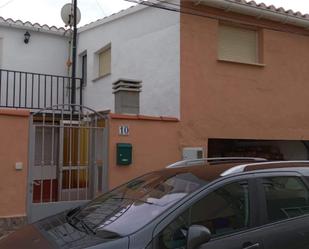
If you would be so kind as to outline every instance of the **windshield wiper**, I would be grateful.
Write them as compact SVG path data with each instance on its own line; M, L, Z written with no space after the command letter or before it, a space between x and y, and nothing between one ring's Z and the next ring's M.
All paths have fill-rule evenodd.
M103 230L98 229L96 233L96 235L102 238L107 239L114 239L122 237L117 233L110 231L102 229Z
M79 218L75 215L73 214L77 212L70 212L66 215L66 220L71 226L80 231L83 232L86 232L87 234L91 234L90 233L94 235L96 234L96 232L86 224L83 220ZM82 231L81 230L77 225L78 224L80 224L83 229ZM75 219L78 222L74 222Z

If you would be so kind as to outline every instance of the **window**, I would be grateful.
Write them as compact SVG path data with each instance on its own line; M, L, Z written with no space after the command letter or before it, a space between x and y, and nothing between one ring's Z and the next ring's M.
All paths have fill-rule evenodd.
M258 34L259 33L255 30L238 27L219 24L219 36L218 53L219 59L224 60L239 62L248 63L259 63Z
M187 231L190 225L197 224L202 225L210 229L213 237L216 237L221 235L230 234L248 227L250 217L248 184L247 180L242 182L232 183L220 188L209 194L207 196L196 203L189 209L172 222L160 233L155 241L155 248L166 249L176 249L185 248Z
M101 77L105 76L111 73L111 47L109 44L109 46L105 48L101 51L98 53L99 65L99 75L97 76Z
M268 222L273 222L281 220L295 217L303 215L309 213L309 195L308 190L300 178L296 177L275 177L271 178L263 178L263 187L265 191L266 202L267 208Z
M83 54L85 55L82 55L82 73L83 85L86 86L87 84L87 54Z

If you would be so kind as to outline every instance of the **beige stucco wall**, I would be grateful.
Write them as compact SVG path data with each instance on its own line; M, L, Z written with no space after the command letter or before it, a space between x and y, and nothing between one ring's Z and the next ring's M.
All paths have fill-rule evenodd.
M205 144L209 138L277 139L288 140L292 139L296 140L309 139L309 117L308 113L309 95L309 40L308 31L294 27L249 17L237 15L204 7L191 5L192 8L198 8L214 18L208 18L185 14L181 16L181 125L182 143L188 145ZM235 20L255 26L260 29L261 47L262 65L248 65L218 61L217 51L218 41L218 16ZM280 30L283 28L295 33L289 33L261 28L263 26L267 26L272 29Z
M179 123L176 119L169 119L150 117L115 115L111 115L109 122L110 131L109 134L109 187L112 188L133 178L154 170L163 168L169 164L181 159L181 151L179 145L178 129ZM131 143L133 147L133 163L129 166L120 166L116 165L116 143ZM119 136L119 125L125 125L129 126L129 136Z
M26 214L26 196L28 164L28 134L29 112L21 110L8 110L0 109L0 165L1 169L0 178L0 218L4 217L25 216ZM20 171L15 170L15 162L23 162L23 169Z

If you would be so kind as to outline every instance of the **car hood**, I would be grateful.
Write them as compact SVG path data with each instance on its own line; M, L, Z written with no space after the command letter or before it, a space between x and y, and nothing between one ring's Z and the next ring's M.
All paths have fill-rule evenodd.
M36 227L32 225L29 225L13 233L7 237L1 240L0 241L0 248L3 249L23 249L27 248L32 249L51 249L53 248L51 244L47 241Z
M100 240L94 237L90 236L87 239L84 237L79 240L78 239L74 241L73 237L69 236L65 239L62 238L60 241L66 241L65 245L61 246L59 245L59 241L55 241L49 237L50 236L45 237L44 232L40 231L40 228L35 224L31 225L28 225L21 229L11 234L7 237L1 240L0 241L0 248L3 249L43 249L78 248L97 248L98 245L100 249L111 249L128 248L129 242L129 237L120 238L115 240ZM92 243L87 244L91 239ZM62 236L59 234L60 238Z

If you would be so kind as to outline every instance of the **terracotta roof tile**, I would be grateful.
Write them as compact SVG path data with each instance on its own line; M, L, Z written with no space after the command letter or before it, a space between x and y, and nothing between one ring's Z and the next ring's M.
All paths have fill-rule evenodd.
M267 10L275 13L284 14L295 17L307 20L309 21L309 14L304 14L299 11L287 10L282 7L277 7L273 5L266 5L264 2L258 3L252 0L225 0L227 1L245 5L249 5L253 7L259 8L263 10ZM0 25L11 25L23 27L27 27L35 29L39 31L51 32L55 33L64 34L69 30L62 27L59 28L55 26L49 26L46 24L42 25L38 23L24 22L20 20L14 20L10 18L6 19L0 16ZM139 5L133 5L133 6L110 15L92 22L81 27L80 28L86 29L94 24L99 23L116 15L120 14L138 6Z
M304 14L299 11L295 11L291 10L292 9L287 10L282 7L277 7L273 5L268 5L262 2L258 3L256 1L252 0L225 0L227 1L234 2L239 4L248 5L252 7L258 8L276 13L282 14L286 14L290 16L296 17L301 19L305 19L309 21L309 14ZM81 28L86 28L87 30L87 27L100 22L104 20L108 19L114 16L129 10L129 9L134 8L139 5L134 5L126 9L120 11L111 15L107 16L103 18L85 25ZM152 1L154 0L149 0Z
M12 18L8 18L6 19L2 17L0 17L0 27L1 25L8 26L14 26L22 28L28 28L33 29L38 31L47 32L51 32L63 34L68 30L62 27L59 28L55 26L50 26L46 24L42 25L38 23L32 23L28 21L24 22L20 20L13 20Z
M296 17L307 19L309 20L309 14L304 14L299 11L294 11L290 9L288 10L286 10L282 7L277 7L273 5L267 5L264 3L257 3L256 1L236 0L228 0L228 1L242 4L249 5L253 7L257 7L263 9L270 10L268 11L276 12L282 14L287 14Z

